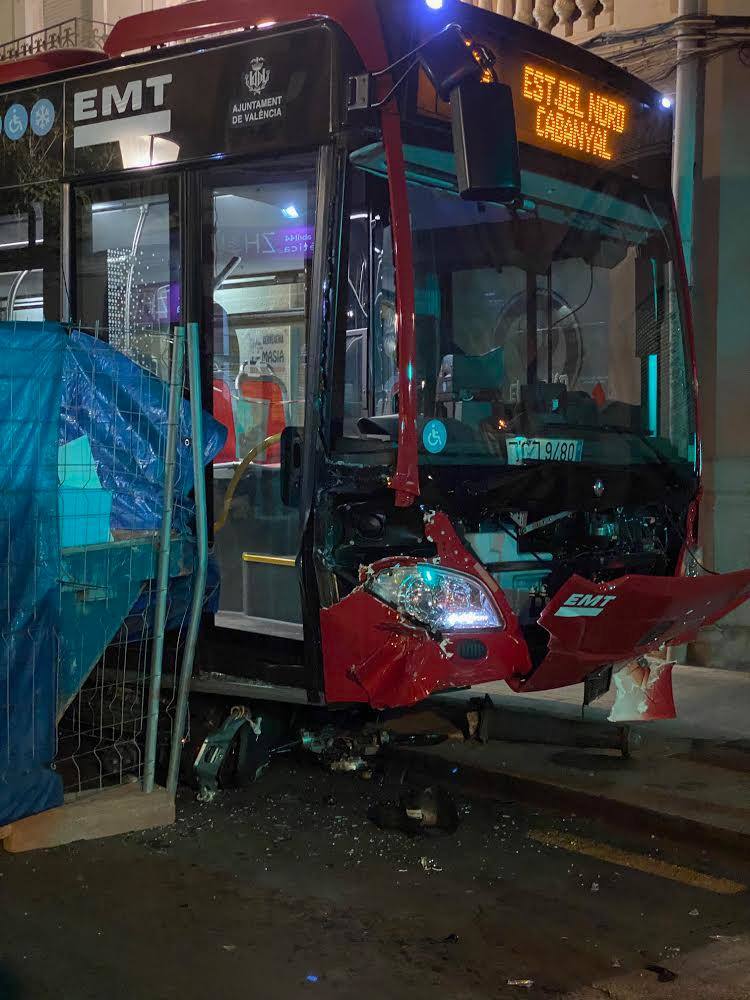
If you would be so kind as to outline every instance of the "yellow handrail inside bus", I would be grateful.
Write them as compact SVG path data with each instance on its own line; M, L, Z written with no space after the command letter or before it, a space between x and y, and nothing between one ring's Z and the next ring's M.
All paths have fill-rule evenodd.
M281 434L275 434L267 438L249 452L236 469L227 491L221 515L214 525L214 534L220 532L226 524L230 513L235 493L240 481L250 465L259 455L281 441Z

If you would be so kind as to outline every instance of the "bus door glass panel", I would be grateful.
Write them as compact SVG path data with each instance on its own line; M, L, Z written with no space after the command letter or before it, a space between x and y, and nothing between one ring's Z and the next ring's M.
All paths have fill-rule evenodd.
M214 519L221 527L215 534L215 551L221 574L221 600L216 625L293 638L302 638L300 591L295 561L299 550L299 511L281 503L280 436L287 428L304 429L307 361L307 292L315 239L315 159L297 158L213 176L203 199L210 225L211 262L206 279L213 326L212 386L214 415L228 428L226 445L213 462Z
M73 321L161 378L168 379L171 327L180 321L181 305L179 222L177 208L177 185L175 180L156 180L81 188L76 191L76 297Z

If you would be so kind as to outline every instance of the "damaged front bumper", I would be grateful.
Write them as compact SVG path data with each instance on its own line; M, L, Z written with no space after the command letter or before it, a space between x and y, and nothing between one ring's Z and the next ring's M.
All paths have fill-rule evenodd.
M383 560L360 571L360 585L335 606L320 611L327 702L365 701L377 709L409 706L439 691L472 686L528 672L531 668L529 652L518 622L499 585L462 543L446 514L439 513L425 517L425 535L437 549L435 564L477 580L497 607L503 627L434 633L376 597L366 584L378 571L398 565L417 565L418 559Z
M660 648L692 640L700 629L720 619L750 597L750 570L697 577L660 577L629 575L602 584L574 575L558 590L537 621L549 634L548 652L535 667L518 620L499 585L460 539L447 515L439 513L425 516L425 535L437 549L436 565L475 578L493 599L503 623L502 627L435 633L374 596L367 584L374 573L397 562L388 559L362 570L359 585L340 602L320 612L327 703L366 702L377 709L409 706L437 692L503 680L516 692L536 692L578 684L607 664L616 666L615 682L620 700L620 720L672 717L675 711L671 697L671 665L643 658ZM411 557L397 561L401 565L418 563Z

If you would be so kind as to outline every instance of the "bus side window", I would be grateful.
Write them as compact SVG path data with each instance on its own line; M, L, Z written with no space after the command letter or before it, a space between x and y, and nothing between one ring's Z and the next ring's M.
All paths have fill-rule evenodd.
M170 330L181 318L180 246L177 183L173 178L157 178L78 188L75 194L76 241L75 246L76 290L73 320L162 379L168 379Z
M0 321L39 321L57 319L59 312L58 253L59 209L57 200L46 199L52 188L43 185L31 201L25 201L23 188L13 193L13 199L0 198Z

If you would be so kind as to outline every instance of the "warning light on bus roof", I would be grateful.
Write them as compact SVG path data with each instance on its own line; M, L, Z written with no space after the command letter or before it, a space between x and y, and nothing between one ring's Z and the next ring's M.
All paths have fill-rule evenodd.
M442 9L444 0L425 0L426 4L430 9L437 10Z
M296 220L300 218L300 213L296 206L291 204L281 209L283 216L287 219L292 220Z
M661 97L661 105L664 109L668 110L672 109L674 102L672 98L666 95Z

